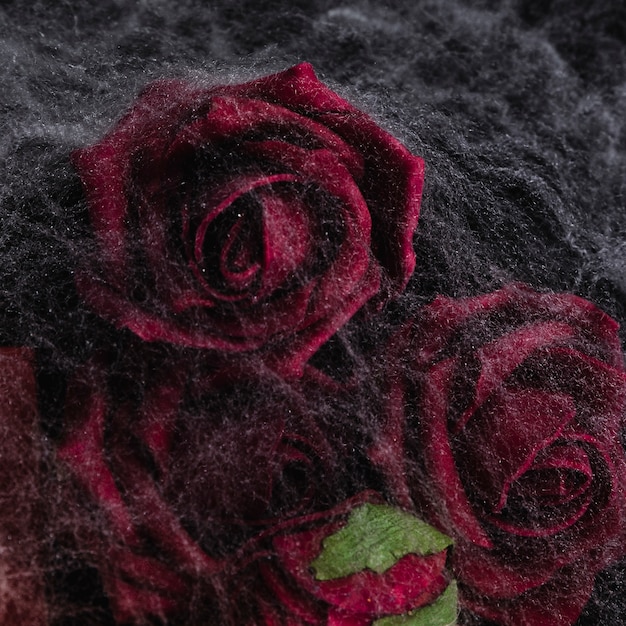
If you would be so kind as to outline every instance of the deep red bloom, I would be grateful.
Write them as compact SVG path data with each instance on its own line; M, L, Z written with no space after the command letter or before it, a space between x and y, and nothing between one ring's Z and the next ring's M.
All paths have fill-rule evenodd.
M626 399L626 378L616 322L589 302L569 294L540 294L522 285L512 285L492 294L458 300L439 297L396 337L393 351L406 365L405 376L389 380L388 419L384 434L372 457L386 469L392 485L407 503L411 497L426 520L456 539L452 567L460 585L465 606L490 619L511 626L565 626L573 623L589 598L597 571L625 553L626 491L626 465L621 436ZM403 466L398 446L403 439L409 462ZM397 478L405 468L408 472L406 484Z
M167 79L147 86L126 116L98 144L75 152L72 159L83 181L97 247L91 261L78 275L78 288L95 311L144 339L227 352L257 351L272 367L290 375L300 375L309 357L374 295L379 301L402 290L415 267L412 238L417 222L423 178L423 163L367 116L318 81L310 64L303 63L280 73L238 85L211 86Z
M141 622L150 616L183 618L189 612L194 620L217 613L222 595L218 590L227 584L235 562L269 548L267 535L286 521L332 505L342 499L341 486L345 478L343 445L317 424L300 390L262 378L234 381L227 376L183 375L180 362L151 375L143 388L136 383L145 376L134 370L112 380L108 369L95 361L76 373L69 385L66 406L66 432L57 454L97 513L98 527L85 534L83 550L93 554L117 621Z

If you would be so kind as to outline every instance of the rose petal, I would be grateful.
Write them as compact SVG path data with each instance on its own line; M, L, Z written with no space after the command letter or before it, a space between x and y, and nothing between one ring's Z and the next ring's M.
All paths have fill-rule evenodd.
M448 582L442 574L447 554L443 552L438 554L426 556L408 555L404 557L382 575L367 570L336 581L325 581L320 583L316 593L322 598L344 612L358 614L368 614L378 616L402 614L432 602L443 592Z
M163 471L167 465L173 437L173 430L175 426L175 417L181 401L184 388L180 381L176 381L177 384L167 383L156 385L146 391L142 408L136 422L133 426L133 430L138 439L144 442L161 471Z
M128 208L126 184L129 169L127 161L118 159L118 147L114 142L105 142L72 153L72 162L80 174L90 209L91 222L99 247L100 262L106 266L109 273L109 278L113 283L122 285L128 263L127 236L126 219Z
M221 562L207 555L183 527L178 516L164 499L148 472L139 464L138 459L127 454L119 454L123 451L115 449L112 453L115 462L117 479L124 487L124 493L129 509L136 517L135 527L151 537L157 547L175 560L178 570L196 576L200 575L210 577L222 568Z
M425 365L431 362L447 345L453 333L467 325L469 321L480 313L488 314L506 306L510 300L510 291L505 288L498 291L474 297L454 299L443 296L437 296L434 301L423 309L421 313L422 323L422 336L419 343L419 351L415 354L416 364ZM480 323L480 318L473 322Z
M480 501L485 501L485 510L499 512L504 508L511 485L531 467L537 455L557 439L565 427L576 415L576 410L570 397L532 389L514 390L505 389L491 398L466 424L459 442L453 444L456 460L463 476L471 476L471 489L475 489ZM477 449L485 452L477 454Z
M557 572L551 580L542 586L532 589L516 597L512 596L510 601L485 597L480 598L470 595L462 596L462 602L467 608L484 617L504 626L517 626L521 624L559 626L570 626L576 622L592 593L594 584L594 573L582 562L563 568Z
M127 219L129 196L129 175L134 160L142 153L149 153L160 158L143 158L144 167L154 165L148 178L162 182L163 176L160 157L164 154L181 120L207 97L207 89L198 90L183 81L156 81L144 89L130 110L104 138L100 143L72 152L72 162L80 175L88 202L88 207L95 235L100 243L100 254L107 271L107 278L122 291L127 290L124 280L128 263L128 246Z
M514 598L528 590L542 585L549 581L561 565L560 560L556 558L543 559L540 554L535 555L537 548L533 551L529 549L529 556L525 560L507 552L506 549L490 551L468 542L459 542L454 548L452 555L452 568L455 578L469 587L476 593L496 599L501 598ZM545 551L545 542L541 544Z
M518 330L508 333L502 337L476 350L476 355L480 362L481 368L479 378L476 384L474 399L472 404L464 413L458 421L455 427L455 432L462 430L472 415L495 390L499 388L504 380L534 352L540 349L560 344L574 337L574 329L566 323L545 322L525 326Z
M540 495L542 501L549 505L554 506L567 503L577 498L588 490L593 480L593 471L587 454L581 447L570 444L558 442L536 458L530 469L536 478L530 481L531 485L527 491L535 496ZM574 473L583 479L572 483L566 480Z
M122 295L110 289L105 283L94 280L92 276L77 275L76 280L87 302L103 316L115 321L119 327L128 328L145 341L167 341L175 344L233 352L249 351L266 345L268 339L280 329L298 328L304 318L309 303L309 293L314 285L305 290L289 294L284 299L274 303L265 303L262 307L263 315L261 319L251 313L247 319L211 317L205 309L196 312L192 309L189 313L190 318L177 320L164 317L158 317L132 304ZM304 363L298 365L301 372ZM326 341L328 335L320 341Z
M314 245L311 234L314 230L312 226L312 219L307 213L307 208L303 202L295 193L279 195L275 194L269 194L264 190L259 193L264 211L263 216L265 251L263 283L263 292L259 293L260 297L267 296L289 279L293 278L298 268L306 267L306 260L311 257Z
M430 603L443 592L448 582L442 574L446 563L446 551L426 556L411 554L404 556L382 574L369 570L364 570L343 578L320 581L315 579L309 565L321 552L323 539L340 529L344 523L338 520L311 530L275 536L273 543L281 564L302 588L314 596L332 605L342 613L361 615L380 616L405 613L413 609Z
M373 230L376 234L372 241L373 253L386 271L390 296L401 293L413 273L415 265L415 255L413 247L413 238L418 221L424 178L424 163L422 159L414 156L398 141L365 116L355 118L351 115L329 113L321 117L327 125L343 136L353 139L363 150L366 156L365 171L361 185L372 219Z
M421 443L428 474L436 490L434 494L434 508L437 512L437 520L446 533L455 536L463 536L466 540L486 548L492 548L492 543L479 522L465 491L455 463L453 451L451 447L447 425L447 410L453 373L458 365L455 359L449 359L434 366L429 372L423 392L422 403L422 412Z
M138 618L143 619L146 615L157 616L163 616L177 609L177 599L165 596L158 591L142 589L117 578L107 578L105 581L115 618L117 623L131 623L136 622Z
M170 602L187 591L187 582L183 580L179 574L175 572L169 564L164 564L151 557L134 554L130 550L114 545L107 556L115 565L109 575L109 579L117 578L124 579L129 586L125 588L130 592L132 586L138 591L152 591L164 598L170 598Z
M215 334L213 341L216 345L221 339L224 343L230 339L233 344L238 341L250 345L264 344L270 339L276 342L280 341L282 335L291 335L295 329L306 326L306 316L310 307L311 293L315 290L316 284L312 282L302 287L276 297L261 301L251 306L230 312L218 311L212 314L205 310L200 311L198 315L205 314L204 323L212 326Z
M590 302L571 294L540 293L521 283L512 283L497 291L473 297L455 299L439 296L423 311L424 323L423 331L424 335L419 356L420 362L428 362L447 342L453 333L466 326L475 317L474 323L484 324L477 315L483 313L486 321L490 316L508 309L523 314L526 320L541 320L564 323L577 330L589 335L591 346L595 346L603 357L604 362L620 371L624 371L624 362L619 339L616 333L617 325L613 319Z
M297 172L302 183L314 183L334 197L340 200L343 205L341 216L343 231L342 242L331 266L319 279L311 308L311 314L318 318L327 315L329 310L335 307L340 297L345 295L346 287L350 289L366 272L370 264L370 247L371 222L368 209L358 188L341 163L336 160L332 154L326 151L306 151L294 146L278 146L275 142L262 141L250 148L259 158L279 161L284 165ZM315 319L309 316L311 323Z
M224 256L228 250L228 239L223 245L221 241L213 242L220 252L216 255L220 261L221 276L225 279L225 288L217 289L210 286L202 272L206 269L204 261L204 249L207 232L214 220L231 208L233 204L248 194L259 193L265 187L270 187L276 183L291 182L297 179L293 174L277 174L270 176L241 176L221 186L214 197L206 198L203 202L206 214L198 226L194 236L190 231L190 209L183 206L183 240L193 244L188 246L188 254L191 267L202 286L205 293L200 297L196 295L194 300L184 299L185 307L196 305L213 306L220 301L233 301L251 298L249 296L261 297L246 291L241 292L248 287L249 279L242 285L233 284L234 275L229 278L225 273ZM253 278L262 267L267 268L267 243L265 243L263 253L251 257L248 271L253 270ZM181 298L177 297L177 310L184 310L181 306ZM265 221L265 214L260 218ZM266 287L265 291L271 291Z
M391 279L395 294L402 290L413 272L415 260L412 244L412 238L418 219L424 171L423 159L414 156L399 142L381 128L368 116L354 107L318 80L311 65L307 63L302 63L279 74L254 81L242 87L248 97L270 97L279 102L288 102L290 107L299 109L317 118L352 145L362 146L362 152L366 157L366 170L365 181L371 177L372 183L368 188L367 199L374 222L376 232L382 235L375 240L376 253ZM383 190L384 198L378 190Z
M70 383L66 408L67 423L71 426L57 452L58 458L71 468L76 478L107 514L115 533L126 542L133 545L137 542L132 518L117 486L115 479L104 457L104 428L106 413L106 401L104 395L105 384L103 378L94 372L93 386L87 385L83 381L75 380Z
M359 283L354 285L352 293L344 294L342 306L328 312L326 316L311 324L290 338L288 343L281 343L272 347L272 351L267 358L268 365L280 374L289 378L301 378L305 365L311 356L340 328L379 290L381 280L379 268L375 265L371 265Z
M329 611L328 618L326 626L371 626L372 622L371 616L367 615L349 615L342 611L331 607Z
M293 624L295 619L306 624L316 625L321 623L323 619L323 610L314 599L303 594L294 589L280 577L276 571L267 563L260 563L260 568L265 581L275 595L281 606L282 612L286 614L286 620L288 624Z
M323 83L319 81L311 64L303 62L276 74L263 77L238 86L238 90L248 97L255 98L266 98L271 101L282 103L288 102L291 107L305 109L308 113L327 110L350 112L357 110Z
M544 385L549 386L561 393L567 393L573 398L577 406L577 418L585 432L607 441L617 441L621 432L623 417L623 408L626 402L626 376L622 370L616 369L593 357L568 347L557 346L536 355L529 365L532 369L543 373L545 377Z
M570 324L578 326L588 343L585 347L594 351L589 355L597 358L618 371L624 372L624 358L618 332L619 326L615 320L588 300L571 294L563 293L561 294L536 294L538 303L552 315L561 319L568 320Z
M222 96L217 96L211 99L211 108L207 115L191 124L180 132L167 154L167 160L179 161L182 153L186 153L191 150L206 149L208 145L229 140L246 141L246 133L254 133L252 137L264 139L278 138L287 145L303 145L310 149L324 149L330 151L349 171L352 177L358 180L362 177L363 159L359 152L327 127L309 118L289 110L284 104L275 105L266 101ZM294 140L290 141L288 136L295 132ZM247 151L245 145L241 148L245 156Z

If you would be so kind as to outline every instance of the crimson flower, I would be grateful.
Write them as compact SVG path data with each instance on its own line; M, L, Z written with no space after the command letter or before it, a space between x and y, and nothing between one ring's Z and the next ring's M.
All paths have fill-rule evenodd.
M86 522L87 529L78 540L84 552L91 555L100 574L116 620L121 623L157 618L185 620L190 615L214 615L219 609L220 593L236 563L264 550L262 538L284 522L328 507L342 499L342 486L346 481L346 446L353 450L355 443L346 444L330 430L321 428L300 388L275 383L275 378L240 378L238 374L187 372L181 360L155 372L151 365L112 375L110 365L94 359L75 373L68 386L65 415L66 428L57 456L70 475L79 501L85 499L97 522Z
M423 178L423 163L370 118L318 81L310 64L303 63L288 70L240 85L211 85L165 79L149 85L118 124L98 144L75 151L72 158L83 182L96 246L93 256L77 275L79 291L97 313L144 339L227 353L255 352L282 374L299 376L311 355L372 297L379 303L402 290L415 267L412 238L417 223Z
M455 539L452 563L464 607L506 626L565 626L574 623L590 596L596 573L623 554L626 513L626 462L621 442L626 396L626 378L616 322L586 300L569 294L538 293L517 283L490 294L457 300L440 296L399 333L388 353L403 361L404 376L389 378L387 420L381 441L372 451L374 459L386 470L390 483L406 503L413 501L426 520Z

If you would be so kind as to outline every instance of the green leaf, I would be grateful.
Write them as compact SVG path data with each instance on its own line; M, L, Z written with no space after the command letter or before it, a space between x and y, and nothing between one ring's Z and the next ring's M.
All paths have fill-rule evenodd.
M428 555L440 552L453 544L451 539L411 514L387 505L378 505L366 503L352 511L345 526L335 533L324 539L322 552L311 564L315 571L316 580L329 580L345 577L367 568L381 574L407 554Z
M452 626L456 624L457 612L457 585L453 580L443 593L431 604L404 615L384 617L373 622L372 626Z

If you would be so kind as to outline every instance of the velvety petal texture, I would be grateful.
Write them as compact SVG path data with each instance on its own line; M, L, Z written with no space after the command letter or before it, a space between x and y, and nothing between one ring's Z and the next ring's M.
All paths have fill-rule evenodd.
M99 522L87 524L92 530L81 539L81 548L93 556L117 623L144 623L151 618L185 620L189 614L206 615L209 623L224 611L223 624L239 624L239 616L227 621L231 606L219 607L225 588L236 595L236 588L246 580L238 572L276 552L271 539L299 521L319 517L319 511L339 503L349 478L344 447L355 448L356 440L346 442L313 417L319 402L305 400L302 378L295 387L237 370L186 369L184 362L169 361L170 368L154 368L160 361L130 364L113 374L111 364L103 357L95 358L76 371L68 384L65 408L65 432L56 454L80 498L85 498ZM270 611L274 593L270 593L266 609ZM318 597L309 600L318 611Z
M319 81L310 65L303 63L288 70L239 85L206 85L163 79L146 87L130 110L98 144L75 151L72 160L82 179L96 245L93 255L76 275L79 291L97 313L146 340L231 353L258 353L271 368L285 375L300 376L309 358L370 299L379 304L402 291L416 264L411 241L417 224L423 179L423 162L369 118Z
M506 626L572 625L589 598L596 573L623 555L626 536L626 462L621 442L626 404L626 377L616 322L588 301L570 294L537 293L525 285L513 284L493 293L466 299L438 298L396 335L387 352L399 359L406 375L388 379L390 401L381 440L396 453L384 452L380 444L372 449L374 461L387 472L390 487L413 502L425 520L456 539L451 567L460 583L462 604L471 610ZM406 450L404 487L397 481L399 449Z

